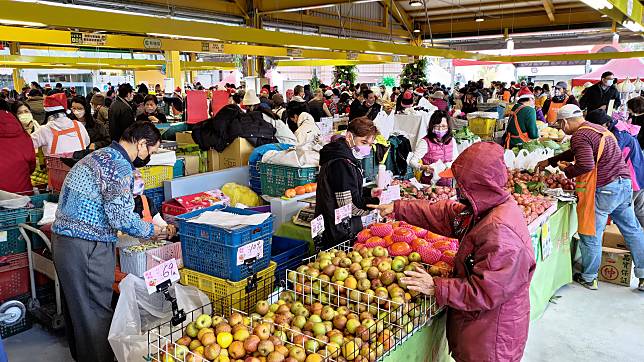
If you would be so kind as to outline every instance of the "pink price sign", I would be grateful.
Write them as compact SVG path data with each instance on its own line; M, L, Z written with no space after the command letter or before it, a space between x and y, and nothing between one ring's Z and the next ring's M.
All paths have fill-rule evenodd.
M157 291L157 286L169 280L172 283L179 281L180 277L178 270L177 261L173 258L149 270L144 273L144 278L146 285L147 290L149 294L151 294Z

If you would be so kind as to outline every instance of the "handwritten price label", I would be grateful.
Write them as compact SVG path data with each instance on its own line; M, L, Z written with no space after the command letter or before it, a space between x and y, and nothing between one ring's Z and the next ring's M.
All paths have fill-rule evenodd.
M179 280L180 276L176 260L173 258L149 270L144 273L144 278L146 285L148 293L151 294L157 291L156 287L161 284L169 280L173 283Z
M391 185L393 186L388 186L384 191L383 189L381 196L379 197L380 203L382 206L384 204L388 204L396 200L400 200L400 186L398 185Z
M379 215L377 211L374 211L368 215L364 216L361 218L362 220L363 227L367 227L374 223L378 222Z
M346 219L351 217L351 213L352 209L351 204L349 204L336 209L335 210L335 225L339 224L342 222Z
M324 219L322 213L315 218L311 221L311 237L315 239L318 235L322 234L325 229L324 224Z
M237 261L236 265L243 265L245 261L252 258L259 259L263 258L263 252L264 240L258 240L256 241L238 248L237 253Z

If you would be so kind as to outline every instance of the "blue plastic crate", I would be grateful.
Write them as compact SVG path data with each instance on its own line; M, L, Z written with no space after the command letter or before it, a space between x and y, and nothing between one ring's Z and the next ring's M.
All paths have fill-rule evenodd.
M164 191L164 187L158 187L160 188L155 188L146 190L145 189L143 194L154 204L157 210L161 210L161 206L165 199Z
M253 177L251 176L249 180L249 184L251 189L260 196L262 193L261 180L258 178Z
M209 208L194 211L177 217L182 247L182 255L185 267L203 273L220 278L239 281L250 276L259 271L268 267L271 257L273 216L269 217L264 223L254 226L246 226L233 230L229 230L210 225L189 223L188 220L196 217L206 211L220 210L234 214L249 215L258 213L253 211L217 205ZM242 264L237 266L237 252L240 247L257 241L263 239L263 257L248 265Z
M309 245L308 241L287 238L275 236L272 243L272 252L271 261L276 262L277 266L275 274L275 279L277 283L285 279L287 269L295 269L303 263L303 260L309 256Z
M13 226L17 226L19 224L27 222L28 216L28 209L24 208L14 209L0 208L0 228L8 228Z
M27 249L25 240L20 231L20 228L16 226L0 230L0 256L3 256L11 254L24 253Z

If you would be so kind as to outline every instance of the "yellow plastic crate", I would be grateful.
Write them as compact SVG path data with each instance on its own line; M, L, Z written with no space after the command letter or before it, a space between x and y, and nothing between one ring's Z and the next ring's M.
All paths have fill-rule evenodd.
M173 179L173 166L146 166L138 169L141 173L145 184L145 190L150 189L162 187L164 181Z
M498 119L484 118L473 118L469 120L468 127L472 132L482 138L489 138L493 136L497 120Z
M232 305L236 308L242 310L248 310L257 303L257 301L267 299L271 292L268 288L258 288L247 294L245 288L248 282L248 278L237 282L230 281L194 271L186 268L180 269L180 283L184 285L193 286L204 292L212 302L222 301L224 310ZM272 260L267 268L257 273L258 279L258 285L268 285L270 281L269 278L274 279L275 270L277 265ZM235 296L230 298L224 298L233 295Z

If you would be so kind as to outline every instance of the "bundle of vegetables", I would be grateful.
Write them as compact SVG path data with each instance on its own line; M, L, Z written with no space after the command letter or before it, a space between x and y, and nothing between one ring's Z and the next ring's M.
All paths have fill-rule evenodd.
M457 141L464 140L472 141L478 138L478 136L471 131L468 127L464 127L460 129L453 132L453 136Z
M400 184L401 198L404 200L418 199L423 200L428 200L432 203L442 200L446 200L456 196L456 191L454 188L446 186L428 186L421 188L418 187L407 180L397 181L399 180L394 180L391 184Z
M540 129L540 137L556 139L560 139L564 137L565 135L564 131L563 130L550 127L546 127L542 129Z
M516 156L520 150L525 149L531 152L539 149L548 148L554 150L555 155L564 152L570 148L569 142L563 143L561 144L552 140L546 140L542 141L535 140L528 142L518 146L513 147L512 150Z
M515 200L519 205L528 224L532 222L536 219L553 205L553 200L548 197L540 195L533 195L529 193L512 193Z

